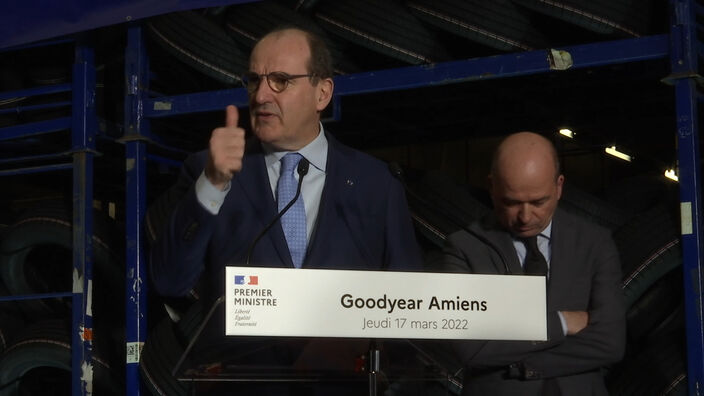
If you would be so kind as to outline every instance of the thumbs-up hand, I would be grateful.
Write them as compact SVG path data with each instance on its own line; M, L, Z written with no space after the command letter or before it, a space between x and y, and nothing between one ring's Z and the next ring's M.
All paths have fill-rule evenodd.
M208 161L205 170L205 175L212 184L218 189L223 190L236 173L241 170L245 144L245 131L237 126L238 120L238 110L233 104L226 107L226 119L225 126L217 128L212 131L209 143Z

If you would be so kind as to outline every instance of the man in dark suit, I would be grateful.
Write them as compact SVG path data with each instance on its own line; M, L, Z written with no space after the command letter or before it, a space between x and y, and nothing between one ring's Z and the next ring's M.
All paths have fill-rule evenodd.
M277 183L281 166L280 159L290 152L298 152L311 164L303 181L301 194L305 209L307 247L300 266L309 268L380 269L420 269L421 261L402 187L383 162L345 146L324 130L319 117L333 96L332 68L329 54L320 39L296 28L273 31L261 39L252 51L249 73L244 74L250 97L250 119L255 138L245 144L244 129L237 127L238 113L234 106L228 106L225 126L212 131L209 149L187 158L177 185L184 195L154 247L150 268L154 286L161 295L176 296L185 294L205 272L221 292L224 264L243 265L255 237L277 215ZM249 262L250 266L295 267L282 226L276 223L253 248Z
M554 146L542 136L527 131L509 136L501 142L494 156L490 176L490 191L494 207L493 214L448 237L443 260L450 270L486 274L526 274L547 276L548 342L461 341L457 350L466 370L463 392L469 395L607 395L602 373L605 367L621 359L625 349L625 318L618 253L609 231L571 215L557 208L564 180Z
M238 127L238 110L233 106L227 106L225 125L212 131L208 149L191 156L185 161L179 180L173 189L180 198L152 249L150 268L152 284L158 293L165 296L184 296L198 283L203 301L210 302L224 293L224 266L233 265L296 268L321 268L375 270L419 270L422 264L402 186L392 175L385 163L345 146L323 129L319 116L332 99L334 88L330 55L321 39L308 32L294 28L282 28L267 34L255 45L250 58L250 71L242 77L249 94L249 112L254 137L245 142L245 131ZM293 190L302 176L301 195L286 215L298 206L297 217L289 224L284 216L254 243L256 238L292 198L281 198L281 183L287 177L292 180ZM216 314L203 339L212 344L223 340L222 315ZM310 163L306 176L294 173L302 160ZM291 348L283 348L283 353L273 352L267 356L292 355ZM294 165L285 165L289 157L294 157Z

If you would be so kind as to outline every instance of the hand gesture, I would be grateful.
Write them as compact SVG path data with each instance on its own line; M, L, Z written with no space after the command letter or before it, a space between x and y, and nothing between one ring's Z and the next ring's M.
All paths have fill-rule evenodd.
M218 189L223 190L236 173L241 170L245 144L245 131L237 126L238 120L238 110L233 104L226 107L226 119L225 126L217 128L212 131L209 143L208 160L205 170L205 175L212 184Z

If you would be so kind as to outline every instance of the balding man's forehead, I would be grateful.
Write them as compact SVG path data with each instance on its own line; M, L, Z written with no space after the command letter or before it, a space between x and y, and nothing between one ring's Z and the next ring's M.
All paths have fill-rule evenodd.
M532 162L538 162L542 165L551 165L555 179L559 176L559 161L555 147L547 138L532 132L520 132L509 136L502 141L497 148L492 159L491 174L495 176L500 172L504 172L511 169L523 168Z

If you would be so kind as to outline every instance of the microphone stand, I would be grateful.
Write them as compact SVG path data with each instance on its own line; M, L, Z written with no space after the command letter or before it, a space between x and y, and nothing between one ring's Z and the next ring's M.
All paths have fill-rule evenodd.
M296 193L292 200L277 214L255 238L248 249L245 262L245 266L249 266L251 255L255 246L266 233L289 209L297 200L299 198L301 190L303 178L308 173L309 167L309 161L303 157L299 162L297 168L297 172L299 176L298 184Z
M297 171L299 177L296 194L293 198L256 237L249 247L246 258L245 266L249 265L250 259L253 249L257 243L263 236L297 200L300 195L303 179L309 169L309 161L303 158L298 162ZM184 360L193 347L195 343L219 305L225 303L225 295L223 294L215 300L213 304L193 336L189 341L188 345L172 370L171 374L175 377Z
M377 377L380 370L380 351L377 345L376 339L372 339L369 349L368 376L369 380L369 396L377 396L377 383L378 379Z
M187 346L174 367L171 372L172 376L175 377L178 372L186 357L190 352L198 338L214 313L217 307L225 301L225 296L224 294L217 298L206 315L202 322L201 322L192 338L189 341Z

